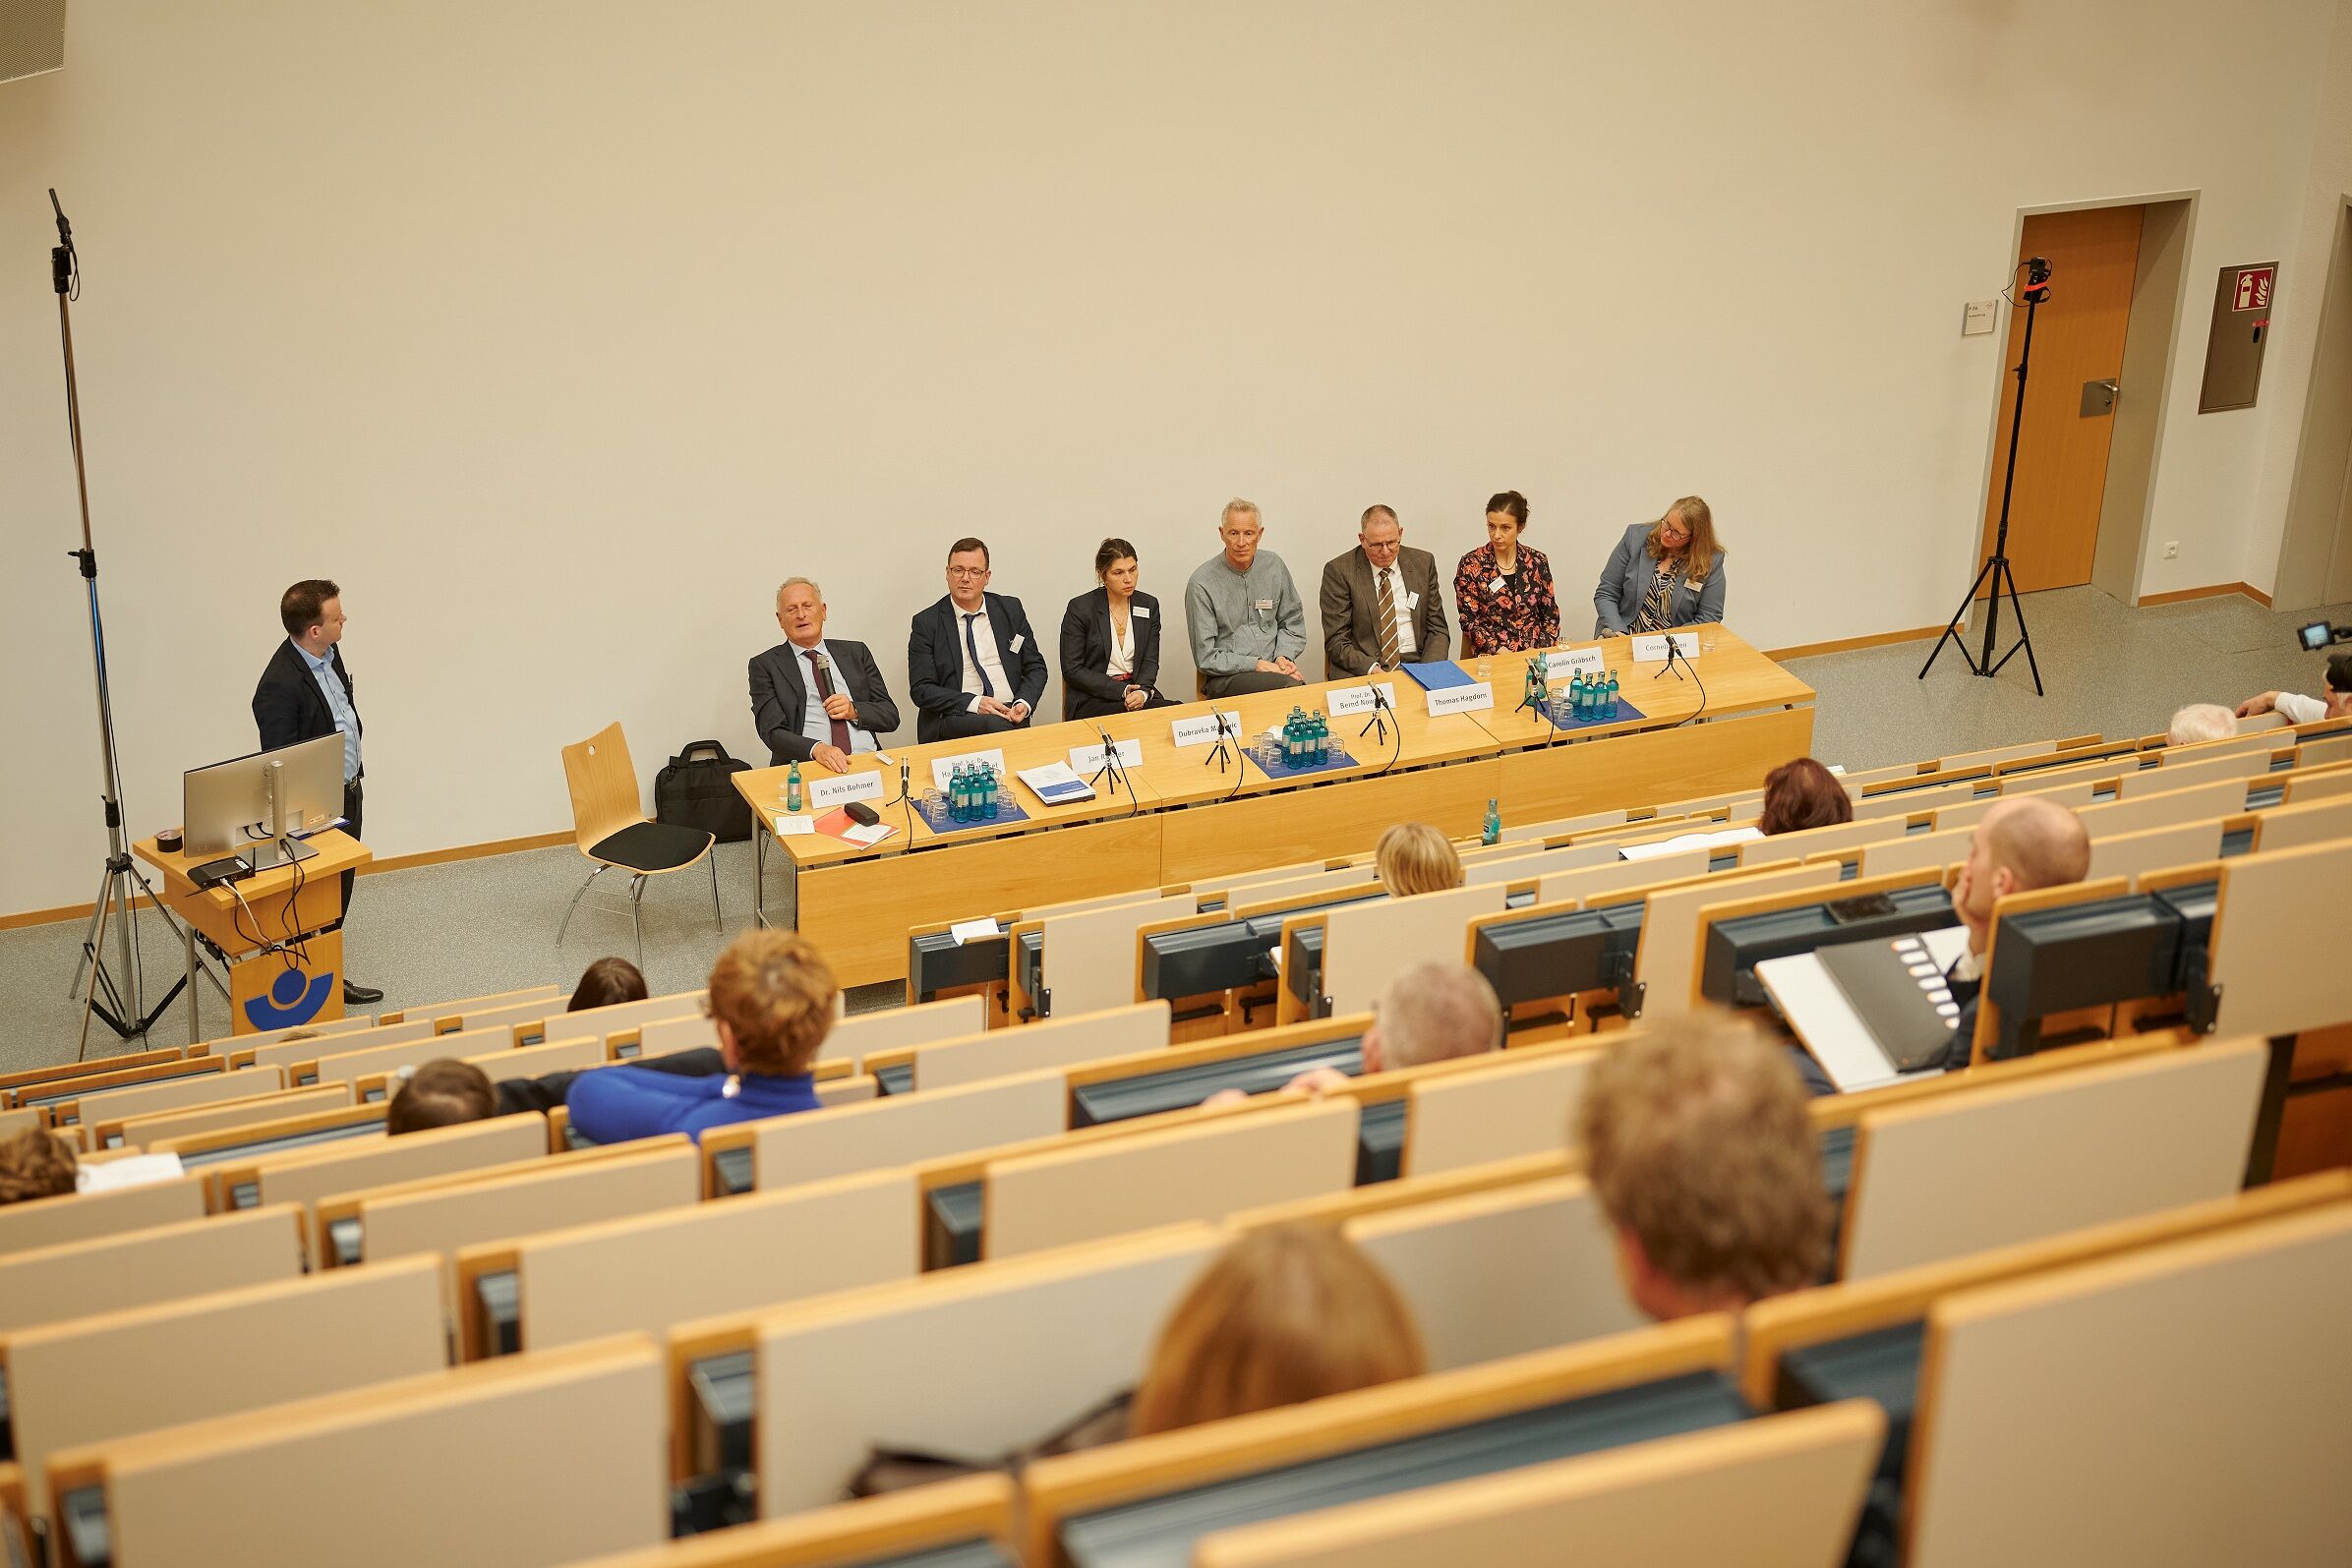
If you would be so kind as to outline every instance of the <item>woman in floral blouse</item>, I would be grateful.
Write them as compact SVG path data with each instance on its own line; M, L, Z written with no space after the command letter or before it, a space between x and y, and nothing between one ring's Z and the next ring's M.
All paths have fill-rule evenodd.
M1559 643L1559 613L1549 563L1542 553L1519 543L1527 518L1527 500L1514 491L1498 494L1488 501L1486 523L1489 542L1461 558L1455 577L1455 594L1462 626L1464 656L1550 648Z

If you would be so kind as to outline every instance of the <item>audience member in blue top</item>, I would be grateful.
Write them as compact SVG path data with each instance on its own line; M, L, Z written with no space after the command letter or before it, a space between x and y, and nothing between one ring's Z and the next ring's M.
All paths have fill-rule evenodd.
M716 961L709 977L709 998L724 1074L685 1076L638 1067L610 1067L579 1074L565 1096L573 1129L592 1142L609 1143L677 1132L698 1134L708 1128L818 1108L810 1070L834 1018L839 984L813 946L794 933L756 929L735 940Z

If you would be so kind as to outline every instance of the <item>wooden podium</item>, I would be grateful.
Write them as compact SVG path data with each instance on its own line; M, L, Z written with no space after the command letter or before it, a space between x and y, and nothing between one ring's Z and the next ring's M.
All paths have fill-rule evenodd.
M188 880L191 869L218 856L161 852L151 837L133 844L133 853L160 871L165 904L183 924L191 1044L203 1038L199 1022L197 938L200 934L228 960L232 1034L336 1019L344 1016L341 934L321 929L340 919L340 874L373 859L369 849L337 829L315 835L307 842L319 852L296 864L260 871L233 885L199 891ZM303 947L269 954L264 949L298 939Z

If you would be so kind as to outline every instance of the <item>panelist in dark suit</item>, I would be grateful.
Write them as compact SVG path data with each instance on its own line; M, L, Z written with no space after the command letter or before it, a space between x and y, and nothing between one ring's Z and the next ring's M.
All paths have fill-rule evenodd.
M877 737L898 728L900 713L866 645L822 636L828 610L817 583L795 575L779 587L776 616L789 641L754 656L749 663L749 687L756 727L770 750L772 766L811 761L836 774L846 771L850 755L879 750Z
M1096 553L1095 572L1102 586L1071 600L1060 632L1060 667L1064 689L1064 719L1101 718L1170 703L1157 689L1162 622L1158 600L1139 590L1140 564L1134 546L1122 538L1104 539Z
M1596 590L1596 637L1653 633L1703 622L1722 622L1726 597L1725 552L1717 542L1708 503L1694 495L1676 500L1656 523L1629 525L1603 569Z
M353 839L361 836L363 795L362 727L356 709L353 682L338 648L347 621L335 582L306 579L289 587L281 597L281 621L288 639L277 645L251 698L261 749L266 752L341 731L344 744L342 814ZM352 983L346 972L342 990L346 1006L366 1006L382 1000L381 990ZM341 876L341 899L346 917L355 886L355 871L347 870Z
M1377 504L1362 513L1358 548L1333 558L1324 568L1319 593L1328 679L1394 671L1404 663L1444 663L1448 657L1450 636L1434 556L1429 552L1403 547L1401 525L1392 509Z
M1047 680L1047 667L1020 601L984 592L991 575L989 552L982 540L967 537L952 545L946 571L948 594L912 617L908 654L911 694L917 711L917 739L922 742L988 735L1026 726Z

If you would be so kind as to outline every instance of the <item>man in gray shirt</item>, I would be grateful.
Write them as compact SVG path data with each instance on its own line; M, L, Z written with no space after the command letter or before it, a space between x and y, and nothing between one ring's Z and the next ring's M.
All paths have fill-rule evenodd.
M1236 499L1225 505L1218 529L1224 552L1193 572L1186 590L1187 626L1194 663L1209 698L1291 687L1305 683L1295 661L1307 646L1304 608L1282 559L1258 548L1264 529L1256 503Z

